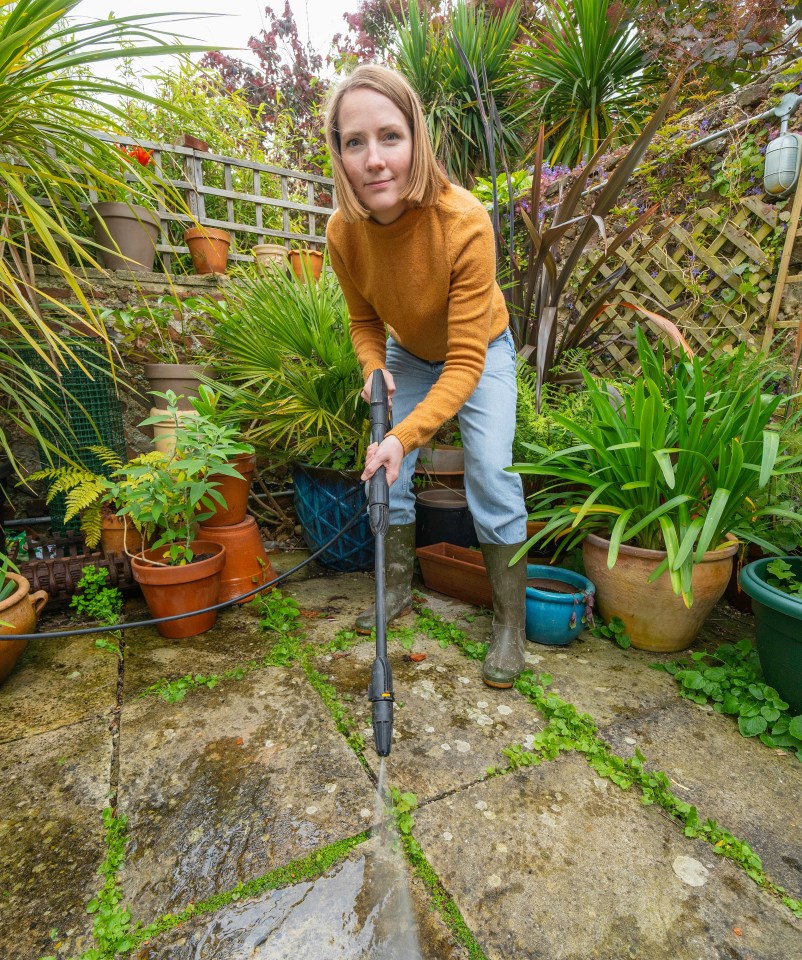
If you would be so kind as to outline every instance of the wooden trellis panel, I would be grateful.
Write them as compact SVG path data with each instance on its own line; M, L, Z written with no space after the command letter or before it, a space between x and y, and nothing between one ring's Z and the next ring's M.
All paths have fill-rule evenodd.
M622 304L629 302L670 318L677 325L695 350L713 347L726 350L743 342L755 350L779 328L796 326L796 319L767 325L784 235L777 229L786 218L774 207L751 195L733 204L713 204L689 213L683 218L669 223L647 252L644 248L651 242L647 233L638 236L618 255L630 268L604 316L611 319L612 338L605 337L605 353L599 364L631 371L634 357L633 324L644 320L642 315ZM619 263L613 261L600 272L606 277ZM802 275L788 277L787 283L802 281ZM579 309L591 302L592 293L588 293ZM651 232L656 238L660 228L652 225Z

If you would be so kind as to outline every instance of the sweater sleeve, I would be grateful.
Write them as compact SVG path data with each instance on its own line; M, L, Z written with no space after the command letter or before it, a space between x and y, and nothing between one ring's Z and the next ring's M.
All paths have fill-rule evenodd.
M451 250L452 262L448 306L447 352L442 373L423 401L416 406L408 416L390 431L402 443L405 454L427 443L444 422L455 415L473 392L483 372L488 344L496 279L495 245L490 222L485 209L477 207L464 216L453 232Z
M376 369L384 367L386 351L386 333L384 323L374 308L361 294L351 279L345 260L338 249L336 240L332 236L333 231L327 231L327 246L331 265L338 279L345 298L349 316L350 337L358 360L362 369L363 379Z

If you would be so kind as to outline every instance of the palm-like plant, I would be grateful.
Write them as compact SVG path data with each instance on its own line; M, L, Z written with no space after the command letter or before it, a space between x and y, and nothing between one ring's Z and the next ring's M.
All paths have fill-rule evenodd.
M487 170L490 163L481 110L477 102L470 71L459 52L459 46L475 70L483 72L502 121L505 153L513 160L522 157L526 145L523 141L531 108L527 107L524 76L512 68L512 55L520 17L520 3L512 3L502 14L486 16L480 5L470 6L463 0L456 5L447 20L430 20L415 0L410 0L406 16L396 24L398 35L396 55L398 66L421 98L435 152L447 168L450 178L469 185L475 176Z
M552 418L572 436L569 445L554 453L534 446L537 462L514 465L514 471L549 478L546 486L533 496L537 506L531 517L549 521L536 540L555 539L561 549L573 546L591 531L609 539L608 567L614 566L622 543L666 552L666 558L649 577L652 581L668 570L674 591L690 606L693 598L691 582L693 567L709 551L721 547L730 533L775 553L775 548L758 536L753 520L764 515L799 521L801 517L769 502L760 509L754 503L774 478L802 473L802 457L785 454L783 430L772 423L783 397L764 394L760 380L756 379L743 345L734 354L682 360L651 348L641 330L637 330L638 355L643 373L631 387L612 395L605 383L585 373L585 384L592 412L589 422L568 419L555 413Z
M641 96L653 77L653 69L646 63L636 29L629 14L627 1L617 5L615 14L610 0L547 0L543 10L543 19L529 37L531 44L522 46L518 52L518 66L536 85L534 100L548 127L547 155L550 163L567 163L570 167L593 156L602 142L615 133L613 144L625 142L638 134L646 108Z
M299 283L294 276L275 269L266 275L242 272L226 292L225 301L210 305L207 313L218 323L215 332L217 385L223 393L236 397L236 416L251 425L246 431L248 439L296 459L310 460L321 465L351 467L363 461L367 442L366 407L359 397L363 384L361 371L350 342L347 306L335 275L324 269L319 282Z
M64 20L78 5L78 0L5 0L0 7L0 270L0 323L3 327L0 368L17 374L0 378L0 403L20 427L44 443L37 424L46 422L57 432L60 422L58 406L37 398L37 385L13 339L38 351L55 370L69 358L78 363L64 339L45 321L41 304L57 304L52 295L36 286L33 267L34 257L57 271L81 310L67 312L105 338L105 331L75 274L84 266L97 266L94 259L74 233L73 225L83 217L82 207L88 200L88 182L125 189L124 170L129 167L113 145L82 131L104 124L106 132L120 132L126 116L114 98L135 97L157 103L154 98L112 80L99 79L90 72L94 64L124 57L142 57L208 49L199 45L177 45L170 35L152 27L155 18L171 18L172 14L130 16L118 20L71 23ZM0 424L0 444L9 451L5 428Z

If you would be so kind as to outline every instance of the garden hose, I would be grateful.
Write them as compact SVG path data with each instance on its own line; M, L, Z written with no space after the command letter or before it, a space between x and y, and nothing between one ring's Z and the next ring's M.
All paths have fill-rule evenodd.
M372 721L375 747L379 758L390 755L393 729L393 694L392 673L387 653L385 586L385 537L389 524L389 489L386 478L386 469L382 466L374 473L369 482L368 507L370 526L375 538L375 581L376 657L372 667L368 698L372 705ZM374 372L371 383L370 413L371 443L381 443L389 426L388 398L383 372L379 370Z
M294 567L271 580L254 588L246 593L204 608L159 618L155 618L127 623L109 624L85 628L30 634L12 634L0 635L0 642L7 641L36 640L104 633L153 626L159 623L174 621L201 614L222 610L234 605L284 581L322 554L359 521L364 514L364 504L360 503L357 510L343 528L317 550Z

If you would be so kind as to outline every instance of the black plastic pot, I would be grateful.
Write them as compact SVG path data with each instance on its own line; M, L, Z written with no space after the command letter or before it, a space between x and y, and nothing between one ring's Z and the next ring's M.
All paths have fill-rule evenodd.
M422 490L416 497L416 546L421 547L443 542L465 547L474 547L479 545L471 513L468 507L464 490L438 489Z

